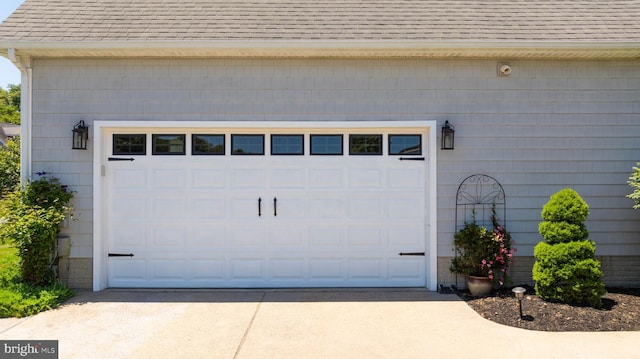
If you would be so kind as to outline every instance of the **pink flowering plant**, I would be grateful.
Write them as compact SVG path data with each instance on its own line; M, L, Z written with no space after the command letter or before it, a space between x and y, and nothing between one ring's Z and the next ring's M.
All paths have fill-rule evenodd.
M474 217L473 221L465 223L464 227L457 232L454 236L454 248L456 255L452 260L450 268L451 272L468 275L488 277L496 284L503 286L510 282L509 275L509 267L511 264L515 250L511 236L502 225L500 225L496 216L494 207L491 218L492 224L491 230L484 226L477 224Z

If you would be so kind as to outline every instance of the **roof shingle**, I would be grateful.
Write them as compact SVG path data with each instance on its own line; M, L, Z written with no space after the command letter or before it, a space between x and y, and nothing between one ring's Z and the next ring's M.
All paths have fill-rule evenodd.
M166 41L266 41L270 40L363 41L386 41L481 42L485 41L542 42L640 42L640 0L603 1L599 0L487 0L483 1L461 0L27 0L16 11L0 25L0 41L39 42L70 41L74 42L129 41L161 42Z

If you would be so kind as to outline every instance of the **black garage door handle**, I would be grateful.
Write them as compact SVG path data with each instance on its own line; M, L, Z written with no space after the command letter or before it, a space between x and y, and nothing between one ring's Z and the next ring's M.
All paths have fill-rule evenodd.
M273 200L274 206L274 216L277 216L277 199L275 196Z

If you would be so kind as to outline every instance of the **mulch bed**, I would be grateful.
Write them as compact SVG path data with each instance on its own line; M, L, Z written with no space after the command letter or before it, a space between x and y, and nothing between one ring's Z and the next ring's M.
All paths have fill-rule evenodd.
M520 318L518 304L510 288L493 291L489 296L481 298L471 296L467 290L456 292L469 306L486 319L509 326L532 330L547 331L640 331L640 288L607 288L608 293L602 297L603 305L600 309L589 307L547 302L536 296L533 287L525 286L526 296L522 303L524 317Z

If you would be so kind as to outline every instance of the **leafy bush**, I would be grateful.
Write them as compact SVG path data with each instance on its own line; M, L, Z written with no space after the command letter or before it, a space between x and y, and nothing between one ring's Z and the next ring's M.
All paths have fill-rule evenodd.
M42 311L58 307L61 303L75 295L73 291L62 285L58 284L54 284L47 286L35 286L21 282L20 271L20 261L17 248L5 245L0 247L0 317L22 317L32 315Z
M588 232L583 223L573 223L562 221L557 222L547 221L542 221L539 226L539 232L548 243L564 243L574 241L581 241L588 238Z
M52 269L52 265L55 259L53 255L60 224L70 212L69 203L73 196L57 179L48 177L43 174L41 178L28 184L24 190L14 192L8 195L3 202L0 216L5 222L0 228L0 242L5 243L11 243L18 247L21 265L21 273L23 281L36 285L45 285L53 283L55 279Z
M634 209L640 209L640 161L637 164L638 167L633 167L633 171L629 179L628 183L633 189L634 187L634 192L626 196L635 201Z
M509 282L508 270L511 263L515 248L512 248L512 242L510 233L502 226L499 223L495 213L494 207L491 218L493 228L490 230L483 226L478 225L475 221L465 223L464 227L457 232L454 236L454 249L457 255L451 260L450 271L467 275L488 277L495 283L502 285Z
M0 198L6 193L17 190L20 182L20 138L16 138L7 141L4 147L0 146Z
M20 124L20 112L21 90L21 85L16 85L10 84L7 91L0 87L0 122L5 122L15 124Z
M542 211L543 222L539 226L539 231L545 241L537 244L534 250L535 263L532 270L536 294L544 300L588 305L594 307L601 307L601 297L605 292L600 264L595 258L595 242L588 240L588 232L583 222L588 217L589 211L588 206L575 190L566 188L553 195Z
M549 202L544 206L541 214L544 221L555 222L583 223L589 215L589 207L579 195L577 192L569 188L565 188L551 196Z

